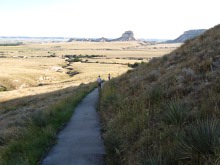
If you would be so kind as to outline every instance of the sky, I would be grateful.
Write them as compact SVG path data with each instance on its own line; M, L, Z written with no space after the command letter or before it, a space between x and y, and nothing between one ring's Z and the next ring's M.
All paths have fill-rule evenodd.
M130 30L134 32L134 37L138 39L142 38L149 39L175 39L185 31L195 29L209 29L220 23L220 19L219 0L0 0L0 36L19 36L42 37L67 37L90 38L98 38L102 37L111 38L118 38L126 31Z

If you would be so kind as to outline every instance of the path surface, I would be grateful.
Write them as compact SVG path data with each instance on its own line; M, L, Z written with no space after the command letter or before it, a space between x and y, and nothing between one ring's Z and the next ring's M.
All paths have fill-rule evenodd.
M58 136L58 142L51 150L47 156L42 162L42 165L104 165L104 159L105 151L103 141L101 137L100 130L100 126L98 113L96 112L96 108L98 101L98 90L96 89L86 96L81 103L77 106L73 115L70 121L66 127L62 130Z

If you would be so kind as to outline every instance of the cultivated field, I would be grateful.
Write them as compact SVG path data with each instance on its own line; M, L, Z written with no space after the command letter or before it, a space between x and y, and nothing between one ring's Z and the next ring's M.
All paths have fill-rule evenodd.
M152 58L155 57L161 56L170 52L180 46L180 44L154 44L142 42L73 42L69 43L65 42L47 43L24 42L24 45L14 46L0 46L0 64L1 68L0 85L5 87L8 90L4 92L0 92L0 100L1 102L20 97L50 92L56 90L72 86L76 86L80 84L95 81L99 74L103 79L107 79L107 75L109 74L113 77L120 75L130 69L127 64L133 64L136 62L146 62ZM80 62L67 61L66 55L77 55L71 59L77 58Z

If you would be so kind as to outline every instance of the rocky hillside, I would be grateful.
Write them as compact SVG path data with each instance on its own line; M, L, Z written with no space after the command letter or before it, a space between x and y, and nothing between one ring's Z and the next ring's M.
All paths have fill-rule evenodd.
M176 39L167 41L169 43L184 43L186 40L191 39L200 35L206 31L206 29L200 29L196 30L192 30L186 31L181 35L177 38Z
M143 64L120 77L112 80L105 85L102 91L102 96L100 102L100 112L103 125L103 135L107 151L107 164L118 164L122 165L133 164L145 164L182 165L197 164L212 165L220 163L219 154L220 156L220 119L220 28L220 24L195 38L187 41L180 48L161 58L154 58L149 63Z

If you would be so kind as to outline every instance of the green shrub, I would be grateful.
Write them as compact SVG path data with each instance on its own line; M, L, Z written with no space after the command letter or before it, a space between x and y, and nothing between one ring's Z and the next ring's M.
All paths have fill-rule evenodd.
M180 140L178 150L178 158L185 161L189 160L194 164L208 163L212 163L214 164L213 160L215 160L215 159L214 155L218 153L220 148L219 137L220 137L219 126L219 121L215 118L209 118L205 120L198 120L185 129L185 133L183 137Z
M164 90L162 86L160 85L155 85L153 86L152 86L148 93L148 96L151 101L155 103L156 103L162 100L162 99L164 95Z
M68 62L81 62L81 59L77 57L76 58L72 58L68 59Z
M0 85L0 92L7 91L7 88L3 86Z
M133 68L135 68L139 66L139 63L137 62L133 63L135 64L130 64L129 62L128 67Z
M146 160L145 160L140 164L153 165L177 165L173 163L168 160L166 160L166 159L161 156L163 155L156 155L154 156L148 155Z
M165 124L172 125L181 126L186 122L187 118L188 108L187 108L176 101L174 100L170 101L164 106L165 115L164 113L163 119L162 119Z

